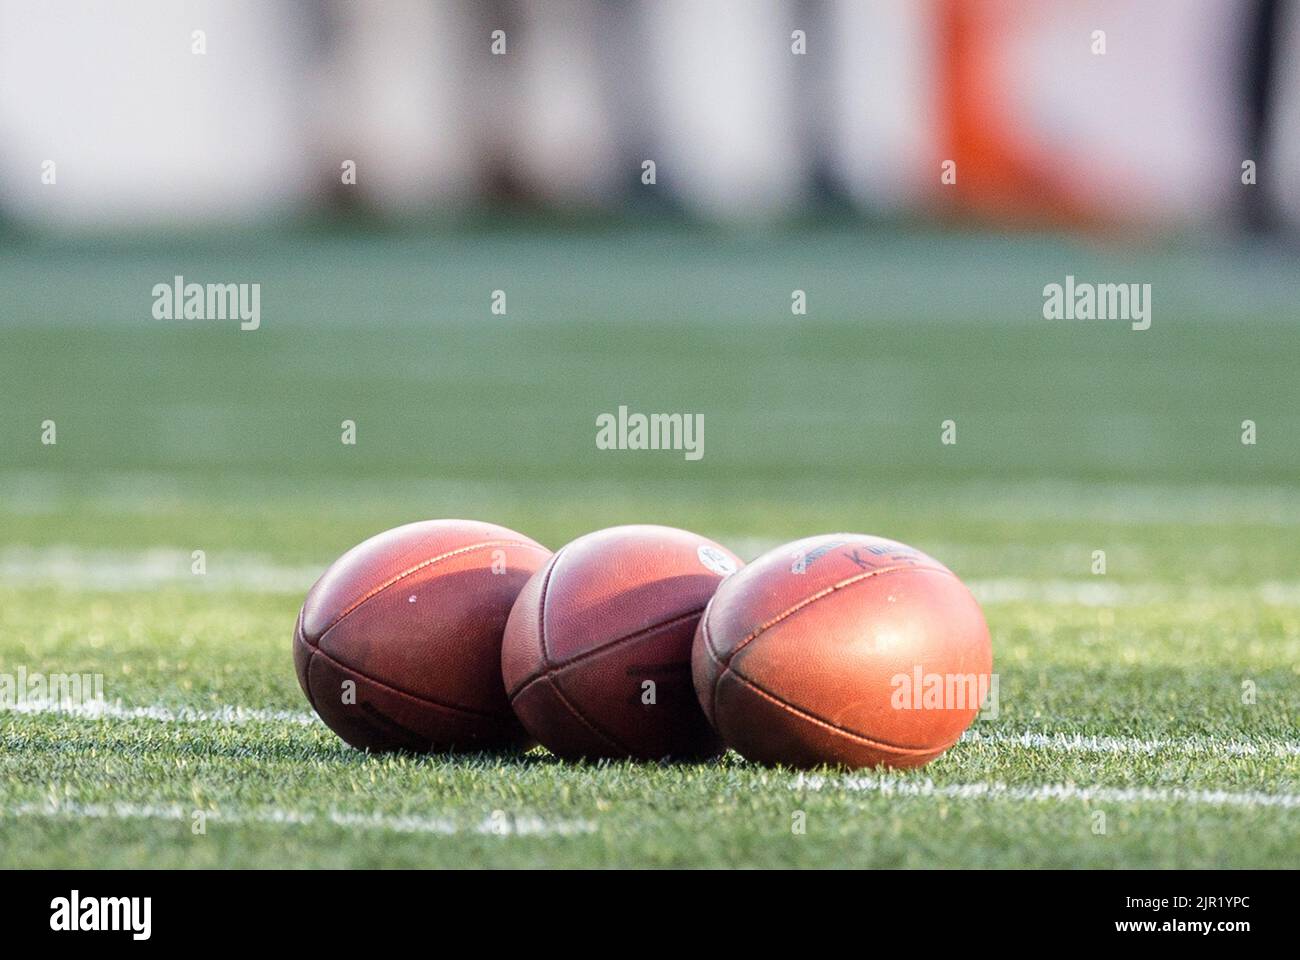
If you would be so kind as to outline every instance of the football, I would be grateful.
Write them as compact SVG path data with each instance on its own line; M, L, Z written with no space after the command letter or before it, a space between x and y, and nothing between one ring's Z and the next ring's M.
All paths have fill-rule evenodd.
M695 699L691 675L692 642L699 617L720 582L742 564L736 556L719 544L687 531L652 525L614 527L585 535L561 548L522 590L506 626L501 665L510 701L527 730L551 751L564 758L692 759L717 755L723 747Z
M979 605L964 584L941 563L901 543L865 535L837 534L807 538L767 552L721 584L700 621L693 651L693 679L701 706L728 745L751 761L807 767L825 764L853 768L872 766L912 767L925 764L948 749L971 723L990 689L992 661L989 633Z
M419 751L496 750L525 745L529 738L512 713L500 678L501 638L513 602L524 584L550 558L550 551L526 536L490 523L451 519L417 522L386 531L354 547L332 564L309 591L298 618L292 647L298 679L310 703L325 723L350 745L376 751L400 749Z

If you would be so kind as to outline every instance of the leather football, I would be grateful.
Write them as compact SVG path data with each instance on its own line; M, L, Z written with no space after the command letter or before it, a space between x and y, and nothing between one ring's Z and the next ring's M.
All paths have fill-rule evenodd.
M957 577L937 561L901 543L852 533L802 539L764 554L721 584L698 626L693 656L694 681L700 704L728 745L750 760L805 768L824 764L853 768L872 766L912 767L925 764L949 748L972 722L990 685L992 658L989 633L978 603Z
M561 548L523 589L509 618L502 649L502 673L514 710L533 737L563 758L697 759L719 754L723 746L708 724L693 691L690 660L693 638L699 617L720 582L742 562L721 545L690 532L661 526L640 525L610 528L585 535Z
M326 570L309 592L299 615L292 646L299 683L314 709L331 729L352 746L378 751L400 749L417 751L496 750L527 745L528 737L510 709L500 675L501 637L513 602L524 584L550 558L550 551L524 535L490 523L451 519L417 522L386 531L349 550Z

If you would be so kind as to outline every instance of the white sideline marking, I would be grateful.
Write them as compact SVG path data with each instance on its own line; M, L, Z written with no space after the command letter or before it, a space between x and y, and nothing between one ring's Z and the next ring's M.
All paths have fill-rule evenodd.
M1035 732L1010 733L967 730L961 741L977 744L1008 745L1053 752L1156 755L1164 752L1193 755L1248 756L1265 755L1300 756L1300 743L1287 741L1220 740L1203 736L1146 739L1133 737ZM280 710L224 705L209 709L163 705L129 706L116 702L99 701L66 706L54 701L0 703L0 713L59 714L88 719L142 719L173 723L209 723L233 725L262 722L311 725L320 721L311 711Z
M302 825L325 824L350 828L388 832L444 835L471 834L505 836L570 836L595 833L597 829L595 822L580 820L547 821L537 817L488 816L473 825L464 825L447 818L406 815L395 816L332 810L323 814L269 807L238 811L203 811L208 822L223 824L271 824ZM177 804L141 804L121 802L91 804L46 802L20 804L0 809L0 817L33 817L49 819L90 819L191 821L198 810Z
M796 790L845 790L893 796L969 800L985 799L1038 802L1049 801L1079 801L1122 804L1146 802L1194 804L1212 806L1300 808L1300 794L1274 794L1258 791L1197 790L1182 788L1080 786L1068 783L1033 786L1013 786L997 782L939 785L928 779L918 781L882 776L821 777L800 774L790 784Z

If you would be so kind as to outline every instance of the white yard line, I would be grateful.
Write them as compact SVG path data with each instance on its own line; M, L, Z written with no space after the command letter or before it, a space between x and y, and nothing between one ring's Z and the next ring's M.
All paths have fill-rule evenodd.
M967 584L971 591L982 604L991 604L1013 602L1026 602L1055 605L1101 607L1123 607L1170 601L1175 597L1187 599L1202 591L1167 584L1149 583L1132 585L1112 583L1099 577L1088 580L1005 578L969 580ZM1214 594L1221 597L1225 591Z
M112 591L146 590L171 585L203 590L220 590L267 594L304 594L328 564L284 564L264 555L213 552L206 557L206 573L193 574L191 552L178 547L129 550L83 548L70 545L38 547L11 545L0 548L0 586L57 586L69 589ZM1221 588L1165 582L1119 583L1100 577L1070 579L1009 577L967 580L972 591L982 603L1029 602L1041 604L1111 608L1173 602L1212 602L1230 597L1281 607L1300 607L1300 581L1268 581L1251 584L1229 584ZM741 554L750 557L775 544L740 538Z
M65 801L16 804L0 808L0 822L9 819L159 821L206 825L243 825L330 826L393 833L447 836L472 835L511 837L570 837L597 833L596 822L588 820L547 820L534 816L511 816L497 810L470 824L445 817L417 815L392 815L333 810L321 813L272 807L202 811L179 804L118 802L87 804ZM1160 803L1219 807L1300 809L1300 794L1172 788L1083 786L1074 784L1018 785L990 782L939 785L930 780L907 780L888 776L821 776L800 774L788 783L793 791L868 793L894 797L964 801L1054 802L1108 804Z
M325 813L288 810L276 807L264 807L245 810L200 810L176 804L144 804L121 802L94 804L60 803L26 803L0 808L0 822L6 818L148 820L195 823L201 811L206 824L276 824L306 826L322 824L364 830L387 832L444 835L470 834L504 836L571 836L595 833L597 829L595 822L582 820L549 821L533 816L518 817L495 811L476 823L464 824L448 818L413 815L388 815L331 810Z
M994 782L939 785L930 780L907 780L888 775L800 775L791 782L792 788L802 790L837 790L897 796L962 800L1079 801L1122 804L1148 802L1247 807L1300 808L1300 794L1170 788L1121 788L1064 784L1015 786ZM974 744L1008 745L1046 752L1159 755L1167 754L1211 756L1300 755L1300 743L1281 741L1226 741L1204 736L1150 739L1069 734L967 732L962 740ZM594 832L595 826L585 821L546 822L535 818L490 818L468 828L446 819L337 812L321 814L263 808L250 811L211 812L208 819L222 823L321 823L394 832L447 834L486 833L544 836ZM213 709L156 705L135 707L101 702L67 709L55 704L0 704L0 712L67 715L82 718L141 719L164 723L237 724L256 722L314 724L319 720L310 712L258 709L224 705ZM176 805L46 803L0 808L0 820L7 816L84 819L140 819L191 820L195 811Z
M1127 737L1064 734L985 732L970 729L961 738L966 742L1017 746L1036 750L1112 754L1138 754L1153 755L1165 752L1193 755L1246 756L1267 755L1300 756L1300 743L1284 741L1253 742L1238 740L1224 740L1203 736L1147 739Z
M1133 787L1129 788L1059 784L1016 786L995 782L938 785L930 780L908 780L887 776L830 776L799 775L790 782L791 789L817 791L828 790L878 794L886 796L951 799L956 800L1003 800L1029 802L1066 801L1124 804L1148 802L1234 807L1300 808L1300 794L1251 791L1199 790L1180 788Z
M1136 607L1160 603L1195 603L1208 604L1230 600L1252 602L1278 607L1300 607L1300 582L1269 581L1241 584L1226 584L1221 587L1160 582L1116 583L1101 576L1087 579L1048 579L1014 578L970 579L966 584L982 604L1019 602L1049 605L1107 608Z
M414 499L459 504L457 510L472 516L490 512L496 503L518 500L530 490L526 483L482 478L469 485L458 479L431 477L393 480L330 478L329 482L304 485L299 479L228 475L209 493L198 491L176 474L143 470L97 473L94 488L87 488L84 477L75 470L0 468L0 512L20 516L47 516L78 507L95 513L156 515L160 501L173 511L210 512L214 501L220 505L253 501L273 506L282 502L300 511L305 498L323 512L342 502L378 509L399 501ZM886 515L894 502L931 502L947 513L960 504L977 503L985 519L1033 520L1126 525L1147 523L1180 524L1205 528L1246 525L1280 529L1300 527L1300 493L1294 486L1194 483L1095 482L1048 478L1010 483L1002 480L908 482L906 490L881 496L877 507ZM598 499L629 502L624 486L587 480L547 484L551 497L560 504ZM687 489L687 481L653 481L647 487L669 498ZM851 499L852 491L835 482L827 492L836 502ZM745 488L761 499L775 489L769 482Z
M969 730L963 736L963 742L1020 747L1048 752L1157 755L1163 753L1214 756L1300 756L1300 742L1267 740L1263 741L1223 740L1205 736L1146 738L1077 734L1029 732L988 732ZM319 722L313 712L220 705L210 708L161 705L130 706L115 702L100 701L68 706L49 701L17 703L0 703L0 713L58 714L87 719L141 719L172 723L206 723L232 725L267 722L311 725Z
M58 714L87 719L143 719L175 723L209 723L237 725L258 722L278 722L310 725L318 721L314 713L305 711L276 710L225 705L204 709L186 706L149 705L143 706L127 706L119 702L97 701L66 706L52 700L20 703L0 703L0 711L29 714Z
M192 550L163 547L139 550L95 549L69 545L38 547L11 545L0 548L0 584L21 586L46 585L76 589L118 591L146 589L169 585L181 585L201 589L236 590L255 593L305 593L325 569L325 565L287 565L258 554L210 552L204 557L205 573L194 574Z

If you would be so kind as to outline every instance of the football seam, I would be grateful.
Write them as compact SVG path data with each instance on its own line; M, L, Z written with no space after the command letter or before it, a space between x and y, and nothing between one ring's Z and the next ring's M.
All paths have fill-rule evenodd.
M538 609L538 630L543 666L541 672L522 682L513 693L507 692L508 702L513 709L517 697L528 687L539 680L545 679L561 704L584 726L601 741L624 753L631 753L624 745L589 719L565 696L558 683L551 675L551 664L546 639L546 605L551 579L561 556L567 548L567 544L557 551L548 562L545 575L539 592Z
M555 664L545 659L542 669L528 676L516 686L514 692L507 695L511 701L528 686L542 679L568 671L572 667L604 654L631 642L644 638L690 618L699 618L706 607L701 608L675 616L616 639L595 649L586 651L562 663Z
M700 622L701 635L707 654L723 668L711 685L710 701L707 712L708 719L716 726L716 712L717 692L721 677L729 667L715 651L710 639L708 618L712 605L712 598L705 609Z
M401 689L367 674L357 668L327 654L318 647L308 644L315 656L319 656L326 661L390 692L424 704L463 714L499 720L503 715L498 712L486 711L445 702Z
M534 542L503 540L480 542L456 549L427 559L394 575L362 596L346 608L319 633L315 641L310 643L317 648L326 635L359 607L385 590L419 571L443 561L472 552L492 547L517 547L534 548L545 552L546 548Z
M402 747L413 752L427 752L434 741L403 725L368 702L361 701L358 706L361 710L370 720L374 726L378 726L382 732L390 734L395 731L408 741L408 745Z
M317 647L307 641L303 631L303 613L301 609L295 629L295 643L300 643L307 648L307 659L303 668L305 682L302 684L310 706L316 711L315 699L310 682L310 667L318 651Z
M783 711L867 746L907 755L921 755L944 752L960 740L960 735L943 746L929 747L914 747L897 744L869 737L833 723L783 700L717 657L710 646L706 651L722 669L714 685L715 711L717 690L726 674L730 673L742 684Z
M585 726L600 739L611 745L615 749L630 756L634 754L612 734L597 725L594 720L588 718L563 692L554 676L548 674L538 678L547 680L550 686L562 704Z
M559 549L548 562L546 572L539 592L538 609L538 630L541 647L542 660L544 667L551 665L546 640L546 601L552 576L561 556L567 548L567 544Z
M847 587L887 574L907 570L924 570L945 574L956 579L956 575L944 567L909 564L888 567L862 573L838 582L807 597L768 620L762 623L737 643L730 652L726 664L730 663L739 652L768 630L821 599Z

